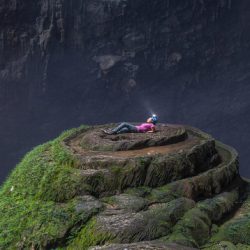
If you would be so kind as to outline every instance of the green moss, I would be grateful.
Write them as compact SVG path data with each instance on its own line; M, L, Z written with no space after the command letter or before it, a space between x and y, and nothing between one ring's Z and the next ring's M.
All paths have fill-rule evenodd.
M124 193L136 196L142 197L146 197L150 195L152 188L145 186L141 186L139 187L133 188L129 188L124 191Z
M69 137L75 135L80 129L80 131L85 127L80 127L79 129L75 129L65 132L51 143L48 162L50 166L46 170L46 171L40 180L39 186L38 187L37 198L45 200L62 201L68 200L72 198L82 191L83 186L81 185L82 181L82 177L78 170L73 167L76 167L78 163L74 156L72 155L62 143L62 141Z
M241 244L237 244L236 247L237 250L250 250L250 245Z
M150 194L147 195L146 198L153 202L168 202L170 201L178 198L182 196L173 191L171 184L167 185L166 185L156 188L155 188L151 190Z
M120 192L128 188L129 187L137 187L143 185L146 169L148 162L148 158L140 157L139 157L134 160L127 161L125 165L117 166L118 165L113 165L109 166L109 169L111 174L111 178L107 180L107 189L110 190L114 189L119 191Z
M49 161L49 151L51 147L51 143L46 143L35 148L25 156L21 162L11 173L9 177L2 187L0 193L0 195L10 195L10 193L12 197L17 197L21 196L25 197L28 195L32 195L36 194L37 190L37 186L39 183L42 177L46 171L51 165Z
M220 250L224 249L229 250L239 250L244 249L236 247L235 245L230 242L226 241L222 241L217 243L211 244L207 244L207 245L202 247L202 249L209 250Z
M81 185L82 181L82 176L78 172L78 170L67 166L59 166L57 165L47 171L42 178L39 186L39 190L37 194L37 198L45 200L50 200L60 202L66 201L74 197L82 191L85 187Z
M210 244L208 244L202 247L201 249L208 250L220 250L224 249L229 250L250 250L250 245L240 244L235 245L232 243L228 241L223 241L219 242Z
M97 225L97 222L95 218L93 218L87 224L80 232L77 237L71 243L67 248L69 250L80 249L84 250L89 248L91 246L99 245L103 245L108 242L111 242L114 237L111 233L104 232L99 229Z
M134 188L129 188L124 191L125 193L137 196L143 197L147 199L151 202L155 203L159 202L161 203L165 202L169 202L173 200L184 196L183 194L174 190L173 186L171 183L160 187L154 188L153 188L146 186L141 186Z
M234 216L228 221L221 225L217 234L213 235L213 236L210 241L211 243L216 242L214 243L221 241L229 241L235 244L236 245L237 244L250 245L250 183L246 188L245 198L246 198L240 208L237 214Z
M234 244L238 244L238 243L250 245L250 214L248 214L229 223L227 223L221 227L218 233L210 240L213 242L217 242L223 240L227 240L233 242Z
M197 208L192 208L194 209L189 210L183 217L176 225L174 228L173 232L171 235L168 239L168 241L173 242L181 243L187 245L194 247L198 247L198 246L202 245L208 240L210 231L209 232L211 222L207 215L201 211Z
M87 128L83 126L82 127L64 132L61 136L54 140L37 147L27 154L11 173L8 178L2 186L0 192L0 249L29 248L33 246L41 248L56 241L60 241L67 231L78 221L83 219L82 216L77 215L71 203L65 204L59 204L55 201L65 201L74 197L79 190L80 184L80 178L76 169L72 168L77 164L76 160L62 144L63 140Z
M66 204L59 204L52 202L43 202L29 198L25 199L15 197L15 198L8 197L0 200L0 214L1 218L0 223L0 249L12 249L16 247L19 248L29 248L33 246L41 248L51 244L59 244L69 229L75 225L79 221L83 221L87 219L86 215L82 214L77 214L72 203Z
M116 200L115 196L110 196L106 197L103 197L101 200L106 203L112 205L116 204L117 202L117 198Z
M81 126L80 128L67 131L61 134L58 138L54 140L39 146L35 148L30 152L26 154L22 160L11 173L1 188L0 195L6 195L11 193L11 196L19 196L21 195L25 197L28 195L36 195L40 190L40 184L43 188L43 179L48 175L53 176L57 176L58 171L66 171L60 175L67 175L70 167L77 165L77 161L70 153L62 144L63 140L86 128L85 126ZM53 188L53 180L50 180L49 186ZM74 177L74 175L70 175Z
M202 201L197 203L195 208L188 211L175 226L173 232L167 240L173 242L195 247L199 247L205 244L209 239L214 232L210 232L215 228L215 225L211 226L213 222L218 222L223 216L225 214L232 210L235 202L238 198L238 194L236 190L231 190L233 191L221 193L213 198ZM215 242L221 241L221 238ZM218 231L218 228L215 230Z
M191 238L187 238L185 235L178 233L180 234L175 233L177 234L171 234L171 238L169 235L161 238L162 241L166 243L171 243L175 242L174 243L182 245L188 247L193 247L191 248L195 247L195 248L197 247L197 243Z
M98 196L103 192L110 189L112 190L113 189L107 186L112 185L112 181L108 181L108 178L105 178L104 173L102 172L98 172L94 174L90 177L88 177L83 181L89 185L91 192L93 195Z
M91 199L91 197L76 197L86 193L106 195L122 191L128 187L134 187L126 190L127 194L135 195L129 199L125 199L110 197L102 200L110 204L117 204L122 208L128 208L132 211L140 211L148 204L148 200L153 203L172 202L165 207L158 204L145 211L141 212L145 218L146 230L142 233L149 234L153 238L157 238L172 232L174 226L173 233L166 239L193 246L202 245L208 237L212 218L216 218L213 212L217 209L221 210L218 214L222 214L231 208L230 202L224 203L229 199L218 199L214 206L210 206L211 202L200 204L193 210L194 202L190 200L180 199L179 203L175 199L184 195L191 185L189 182L180 182L180 186L175 183L152 189L144 186L145 173L149 162L149 158L143 157L128 161L126 166L107 165L105 172L101 169L90 172L78 169L79 162L66 146L68 139L88 128L86 127L66 131L56 139L37 147L25 156L12 172L0 191L0 249L27 249L31 248L40 249L56 247L62 249L68 245L70 249L85 249L94 245L101 245L115 241L115 236L110 232L106 232L96 218L91 217L103 209L103 204L94 199L87 206L84 199ZM247 211L243 218L235 220L224 228L214 231L214 240L233 238L234 243L241 243L242 250L249 242L249 219ZM127 237L133 239L134 235L129 231ZM161 170L154 172L160 177ZM143 239L141 234L138 234L138 240ZM137 196L146 198L140 200ZM116 234L116 241L120 240ZM156 165L161 164L157 160ZM86 223L85 227L81 226Z

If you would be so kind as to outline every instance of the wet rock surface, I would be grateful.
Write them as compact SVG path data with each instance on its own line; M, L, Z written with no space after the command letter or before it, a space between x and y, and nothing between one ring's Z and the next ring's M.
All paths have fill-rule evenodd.
M18 187L14 187L15 173L0 195L6 198L10 192L14 192L15 197L19 195L21 201L24 197L44 203L41 211L35 210L38 214L31 231L21 230L16 234L26 239L21 241L17 239L14 244L25 247L42 245L46 248L60 247L64 249L123 249L199 249L215 238L221 223L230 221L230 217L237 211L246 215L246 209L237 210L242 199L247 194L245 190L246 182L240 177L237 151L232 148L223 144L199 130L188 126L165 124L159 125L157 133L152 134L144 133L138 134L106 135L101 132L102 128L112 127L114 123L101 126L85 127L77 129L50 143L30 162L24 159L25 169L21 171L17 169L17 174L27 172L28 177L32 171L33 164L42 160L42 164L34 174L39 174L41 166L46 167L46 171L34 185L34 190L27 196L24 191L18 193ZM57 220L53 224L53 230L49 229L49 235L44 238L43 233L43 228L51 228L51 223L40 217L46 210L49 220ZM119 151L115 150L120 143L125 143L126 147L119 147ZM245 243L243 238L230 244ZM5 246L12 247L14 243L10 240ZM43 223L41 231L36 229L39 223ZM236 223L239 217L235 216L231 223ZM47 209L49 203L55 210ZM106 145L112 146L108 151ZM139 149L134 145L140 145ZM35 213L31 208L31 214ZM218 243L221 238L217 237Z
M0 136L1 181L24 154L34 146L56 136L60 131L84 123L93 124L114 121L144 119L144 115L152 108L161 115L162 121L167 121L194 124L218 136L239 149L246 166L245 174L248 174L249 145L248 141L250 116L248 111L250 86L249 36L249 16L250 2L246 0L232 1L194 0L186 1L164 0L126 0L122 1L108 0L31 0L1 0L0 5L0 113L1 119Z
M158 133L152 134L134 134L106 135L101 132L102 127L98 127L82 133L66 141L66 145L77 155L81 154L85 156L78 158L81 162L78 167L88 172L87 180L93 191L92 195L98 194L106 205L106 209L88 223L94 223L96 233L107 236L108 242L128 243L121 245L117 244L100 247L100 249L119 249L128 247L128 249L141 249L145 247L158 249L168 249L169 242L174 242L187 247L200 247L209 240L211 225L222 220L227 213L234 210L243 188L243 183L238 173L237 155L234 150L217 142L211 137L198 130L183 126L169 125L158 126ZM88 239L84 233L80 234L72 245L72 249L77 246L78 242L84 242ZM140 243L140 241L148 241L161 238L160 242ZM95 169L92 176L88 173L91 168ZM85 146L93 142L93 147ZM153 140L155 144L146 144ZM140 149L136 149L135 145L140 145ZM106 125L105 128L109 128L113 125ZM88 139L93 135L92 141ZM160 146L159 142L165 143ZM96 161L97 164L90 164ZM111 155L109 151L113 151ZM161 245L163 241L165 245Z
M143 250L147 249L154 250L193 250L196 248L184 247L186 246L181 246L177 244L172 243L166 244L160 243L162 242L153 241L149 242L145 241L143 242L128 244L113 244L108 246L98 247L94 247L89 249L92 250L126 250L124 249L133 250Z
M156 146L162 146L172 144L186 140L187 134L185 128L180 126L178 127L163 125L158 125L156 133L129 133L114 135L105 135L100 128L96 129L90 131L85 133L82 137L80 144L86 149L97 151L124 151L128 150L139 149ZM133 125L139 125L138 123Z

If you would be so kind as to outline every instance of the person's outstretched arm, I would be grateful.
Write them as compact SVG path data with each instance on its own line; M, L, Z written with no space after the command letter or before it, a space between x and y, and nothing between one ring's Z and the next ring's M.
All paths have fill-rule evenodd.
M156 128L154 127L149 131L148 132L148 133L152 133L156 132Z

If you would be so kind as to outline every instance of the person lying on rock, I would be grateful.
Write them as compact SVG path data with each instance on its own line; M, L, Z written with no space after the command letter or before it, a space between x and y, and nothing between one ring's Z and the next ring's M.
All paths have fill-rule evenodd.
M126 122L121 123L120 125L110 130L101 130L105 133L111 135L115 134L128 133L143 133L147 132L152 133L156 131L156 123L158 122L158 118L156 115L152 115L152 117L148 118L146 123L142 123L141 125L136 126Z

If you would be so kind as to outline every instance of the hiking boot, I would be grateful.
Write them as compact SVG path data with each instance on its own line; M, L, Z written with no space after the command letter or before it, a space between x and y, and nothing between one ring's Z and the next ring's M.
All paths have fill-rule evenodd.
M114 132L110 130L104 129L102 129L102 133L103 132L106 134L110 135L114 134Z

